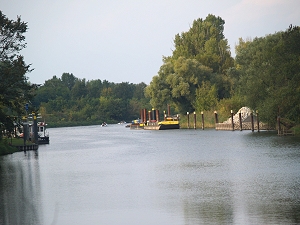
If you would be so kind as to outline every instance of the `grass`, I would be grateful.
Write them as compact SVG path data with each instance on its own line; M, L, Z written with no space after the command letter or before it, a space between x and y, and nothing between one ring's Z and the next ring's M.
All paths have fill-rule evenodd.
M205 111L203 112L204 122L204 127L207 128L214 128L215 126L215 115L213 111ZM188 128L188 116L186 115L182 115L180 118L180 128ZM202 128L202 114L198 113L196 115L196 128ZM194 128L194 122L195 122L193 113L190 113L189 116L189 126L190 128ZM220 117L220 115L218 115L218 118L219 122L222 122L228 119L229 118L224 117Z
M24 144L24 140L21 138L6 138L4 137L0 142L0 156L3 155L11 154L17 152L18 152L18 150L15 146L25 145ZM29 145L33 143L29 141L26 141L26 145Z

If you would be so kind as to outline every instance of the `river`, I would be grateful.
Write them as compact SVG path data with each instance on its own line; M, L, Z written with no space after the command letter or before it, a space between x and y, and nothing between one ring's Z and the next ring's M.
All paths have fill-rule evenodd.
M219 224L300 224L300 140L296 137L279 137L273 132L229 131L216 131L212 129L200 130L188 129L157 131L132 130L116 124L105 127L93 126L48 129L50 134L50 145L40 145L38 151L21 152L0 157L0 224L27 225L79 225L83 224L120 225L170 225Z

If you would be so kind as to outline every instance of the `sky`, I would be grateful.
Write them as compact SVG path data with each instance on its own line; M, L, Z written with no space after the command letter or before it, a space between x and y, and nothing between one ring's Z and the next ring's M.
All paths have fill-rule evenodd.
M88 81L98 79L116 83L127 82L137 84L143 82L149 85L153 77L159 72L163 56L171 56L174 49L174 35L188 31L194 20L200 18L205 19L208 14L219 16L225 21L224 34L230 45L232 56L235 56L235 46L240 38L246 39L265 36L277 32L286 30L290 24L300 26L300 0L122 0L0 0L0 11L10 19L16 20L19 15L23 21L28 23L28 30L25 35L27 47L20 52L24 57L26 63L31 65L32 72L26 75L31 83L42 84L56 75L59 79L63 73L71 73L76 77Z

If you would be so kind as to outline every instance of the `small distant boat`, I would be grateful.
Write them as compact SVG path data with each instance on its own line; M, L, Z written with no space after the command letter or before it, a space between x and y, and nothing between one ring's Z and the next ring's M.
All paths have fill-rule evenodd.
M104 121L101 125L101 127L106 127L107 125L106 121L105 123Z
M142 123L140 119L136 119L135 121L134 119L130 125L130 129L144 129L144 123ZM128 127L127 125L126 127Z
M47 130L46 129L47 124L44 122L39 122L37 123L38 133L38 144L49 144L50 140L49 139L49 134Z
M37 122L38 140L38 144L50 144L49 133L46 129L47 124L44 122ZM33 124L31 123L29 123L29 139L30 141L33 137L34 139L34 131ZM23 134L22 132L22 136L23 138Z

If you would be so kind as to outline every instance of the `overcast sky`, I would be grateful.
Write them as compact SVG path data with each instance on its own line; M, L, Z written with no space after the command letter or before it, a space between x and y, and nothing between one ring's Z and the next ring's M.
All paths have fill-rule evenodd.
M148 84L157 73L162 63L162 57L172 55L174 36L179 33L188 31L194 20L200 18L205 19L208 14L219 16L225 21L225 27L224 34L229 43L233 56L235 55L234 47L240 37L245 38L261 37L280 31L285 31L291 24L300 26L300 0L125 0L121 1L111 0L0 0L0 10L10 19L16 20L17 16L21 16L22 20L28 23L29 30L26 34L27 48L21 51L27 64L32 64L33 71L27 75L32 83L42 84L55 75L60 78L63 72L71 73L79 79L93 80L98 79L118 83L122 82L137 83L144 82Z

